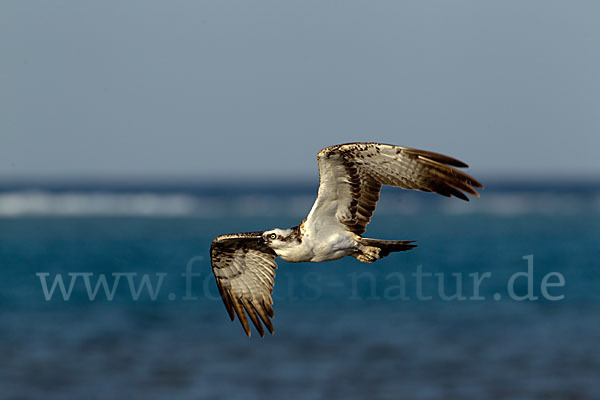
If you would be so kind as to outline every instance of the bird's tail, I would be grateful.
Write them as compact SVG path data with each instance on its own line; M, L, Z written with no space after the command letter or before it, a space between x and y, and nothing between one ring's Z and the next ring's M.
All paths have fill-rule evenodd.
M377 239L361 238L360 241L361 244L368 246L376 247L380 249L379 258L385 257L392 252L408 251L416 247L415 241L399 240L383 240Z

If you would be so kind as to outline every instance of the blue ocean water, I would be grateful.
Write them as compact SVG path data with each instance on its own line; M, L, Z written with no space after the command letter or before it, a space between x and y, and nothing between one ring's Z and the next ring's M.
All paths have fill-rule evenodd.
M479 399L600 399L600 192L599 188L493 186L469 204L436 196L386 191L367 232L368 237L417 240L419 247L409 252L397 253L370 265L349 258L322 264L289 264L280 260L275 289L275 335L245 337L239 322L231 323L219 298L210 267L208 248L218 234L296 225L306 214L314 195L314 187L265 186L259 189L202 187L186 188L45 187L39 188L9 187L0 192L0 397L10 399L129 399L198 398L253 399L272 398ZM93 290L103 274L110 289L120 274L111 300L101 286L92 301L85 280ZM65 301L58 285L48 293L58 275L63 279L66 291L73 281L72 292ZM154 291L145 286L137 292L145 275ZM481 279L476 293L473 281ZM196 274L186 280L186 271Z

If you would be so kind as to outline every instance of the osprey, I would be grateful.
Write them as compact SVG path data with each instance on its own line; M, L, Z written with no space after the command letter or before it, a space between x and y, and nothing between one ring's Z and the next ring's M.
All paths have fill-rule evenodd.
M222 300L232 321L236 313L248 337L251 333L246 313L260 334L264 336L263 323L272 335L274 331L271 319L274 315L272 298L277 256L288 262L325 262L351 256L362 262L372 263L394 252L410 250L415 247L414 241L369 239L362 236L375 208L382 185L389 185L409 189L436 193L448 197L454 196L469 202L465 193L479 197L474 188L484 188L477 180L453 167L468 167L465 163L453 158L432 152L378 143L348 143L328 147L319 151L317 156L320 180L317 198L307 217L298 226L287 229L273 229L261 232L238 233L218 236L212 243L210 251L212 268Z

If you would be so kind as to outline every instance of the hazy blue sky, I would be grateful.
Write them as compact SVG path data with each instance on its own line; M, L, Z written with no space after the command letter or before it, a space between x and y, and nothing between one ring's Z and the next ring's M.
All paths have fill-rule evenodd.
M471 165L473 174L583 174L600 177L600 1L397 1L201 1L66 1L1 1L0 8L0 177L144 176L151 177L180 176L204 178L217 175L267 177L274 175L310 176L316 173L315 151L327 145L356 140L377 141L428 149L459 157Z

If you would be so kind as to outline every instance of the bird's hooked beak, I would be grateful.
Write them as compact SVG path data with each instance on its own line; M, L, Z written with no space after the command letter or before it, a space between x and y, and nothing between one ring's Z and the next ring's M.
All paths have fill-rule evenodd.
M258 240L258 244L261 246L266 245L266 242L262 236L257 239Z

